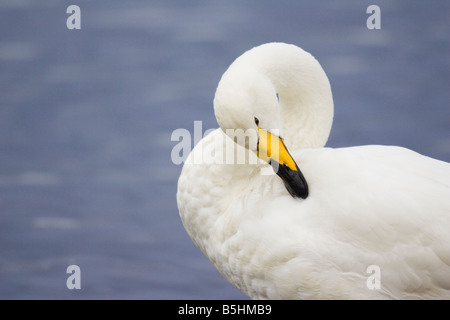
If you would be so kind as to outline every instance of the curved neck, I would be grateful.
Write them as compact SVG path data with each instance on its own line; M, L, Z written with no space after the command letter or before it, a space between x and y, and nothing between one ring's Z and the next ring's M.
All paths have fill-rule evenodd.
M310 54L296 46L284 44L267 44L253 49L241 56L240 60L247 65L252 65L271 81L279 97L280 110L282 129L287 147L293 150L302 148L323 147L328 139L333 119L333 102L331 88L327 76L317 60Z

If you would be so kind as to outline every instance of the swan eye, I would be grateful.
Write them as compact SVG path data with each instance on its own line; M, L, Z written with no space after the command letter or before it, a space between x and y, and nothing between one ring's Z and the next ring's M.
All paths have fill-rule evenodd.
M279 94L277 92L276 95L276 96L279 103Z
M259 126L259 119L256 117L254 117L255 124L258 126Z

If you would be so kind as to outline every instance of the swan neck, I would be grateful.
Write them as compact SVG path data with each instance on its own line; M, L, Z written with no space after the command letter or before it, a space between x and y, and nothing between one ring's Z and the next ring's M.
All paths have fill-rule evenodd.
M281 125L286 145L291 149L322 147L326 144L330 132L333 119L333 102L331 88L328 78L318 61L309 53L293 45L279 44L271 44L257 48L266 49L261 51L261 59L253 58L251 64L270 80L277 94L279 100Z

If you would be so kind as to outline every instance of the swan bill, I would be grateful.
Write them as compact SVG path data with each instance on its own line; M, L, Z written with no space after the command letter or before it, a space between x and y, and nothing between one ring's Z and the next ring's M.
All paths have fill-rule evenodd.
M306 180L292 157L285 146L283 139L267 131L258 127L258 133L257 156L270 164L275 172L283 181L286 188L292 197L305 199L308 195L308 186Z
M306 199L308 195L308 186L306 180L300 170L293 171L290 167L280 164L272 159L269 163L272 167L277 175L282 179L287 190L292 197Z

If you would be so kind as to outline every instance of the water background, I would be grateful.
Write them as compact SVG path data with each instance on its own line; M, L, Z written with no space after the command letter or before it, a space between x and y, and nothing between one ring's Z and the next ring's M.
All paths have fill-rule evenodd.
M86 0L1 0L0 5L0 299L248 299L221 276L188 237L179 218L176 202L176 186L181 167L172 163L170 153L176 142L171 142L171 132L180 127L192 132L195 120L203 120L203 130L217 127L212 107L215 88L223 72L237 56L256 45L273 41L293 43L312 53L321 63L330 78L335 102L335 119L328 146L335 147L369 144L401 145L435 158L450 162L449 54L450 1L287 1L250 1ZM381 30L368 30L366 7L375 3L381 7ZM81 7L81 30L68 30L66 9L71 3ZM68 290L66 269L71 263L81 267L81 290Z

